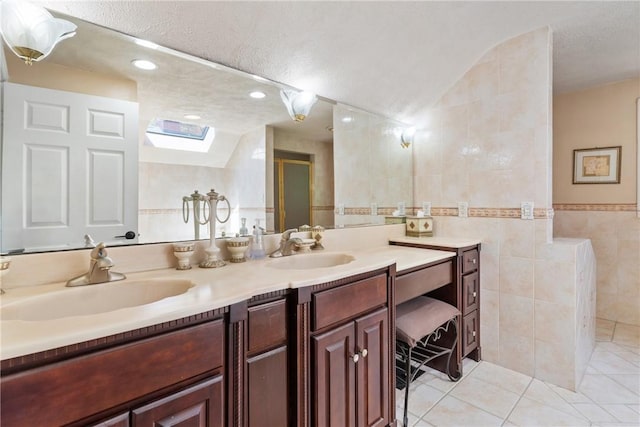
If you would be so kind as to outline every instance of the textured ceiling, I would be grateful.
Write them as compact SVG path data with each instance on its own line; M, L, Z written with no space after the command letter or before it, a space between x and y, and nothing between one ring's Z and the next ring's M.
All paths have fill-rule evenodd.
M421 115L490 48L514 36L547 25L554 31L554 91L567 91L640 75L640 1L543 2L539 1L491 2L406 2L396 1L360 2L118 1L39 1L46 7L235 68L293 86L314 91L322 96L411 123L419 123Z

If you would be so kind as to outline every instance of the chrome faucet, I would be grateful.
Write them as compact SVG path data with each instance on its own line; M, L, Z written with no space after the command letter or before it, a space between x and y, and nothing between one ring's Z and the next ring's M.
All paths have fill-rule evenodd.
M295 237L291 238L291 234L299 230L295 228L293 229L289 229L283 232L280 241L279 248L277 249L268 256L272 257L276 257L287 256L292 255L294 251L302 242L301 238Z
M87 285L122 280L127 277L123 274L110 271L114 264L112 259L107 254L105 245L102 241L91 251L89 271L83 275L73 278L67 282L66 286L70 287Z

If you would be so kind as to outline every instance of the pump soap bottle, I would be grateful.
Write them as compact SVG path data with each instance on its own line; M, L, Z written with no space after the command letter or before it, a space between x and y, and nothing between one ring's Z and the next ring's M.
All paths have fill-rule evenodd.
M256 219L256 223L253 227L253 240L250 255L251 259L260 259L265 258L266 255L264 250L262 230L263 230L260 226L260 219Z

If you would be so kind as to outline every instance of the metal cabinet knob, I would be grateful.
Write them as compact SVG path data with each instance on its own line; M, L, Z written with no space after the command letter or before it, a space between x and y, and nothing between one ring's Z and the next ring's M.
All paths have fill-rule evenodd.
M363 349L361 352L361 356L364 358L366 358L368 354L368 350L367 349Z
M477 296L477 292L475 290L472 295L474 298Z
M356 363L359 361L359 357L361 357L357 354L354 354L352 357L353 362Z
M472 333L472 336L475 337L476 336L476 332L475 329Z

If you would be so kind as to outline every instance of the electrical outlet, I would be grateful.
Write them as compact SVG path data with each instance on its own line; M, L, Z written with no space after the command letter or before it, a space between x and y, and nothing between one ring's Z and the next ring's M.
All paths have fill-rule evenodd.
M404 216L405 214L405 202L398 202L397 207L400 216Z
M422 202L422 210L425 216L431 216L431 202Z
M533 220L534 218L534 203L532 202L521 202L521 219L528 220Z
M468 217L468 202L458 202L458 217Z
M377 211L378 208L376 203L371 203L370 206L370 215L375 216L379 215L378 214Z
M344 204L339 204L338 207L338 215L345 215L345 208Z

